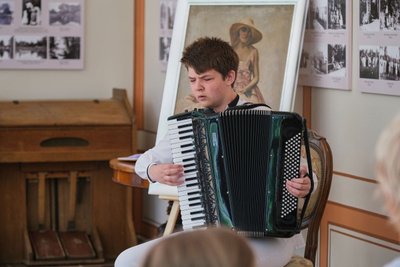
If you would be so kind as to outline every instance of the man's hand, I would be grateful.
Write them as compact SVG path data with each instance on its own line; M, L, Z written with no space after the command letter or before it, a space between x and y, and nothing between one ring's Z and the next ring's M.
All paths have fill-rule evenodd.
M302 198L303 197L307 196L311 189L311 182L310 177L306 176L307 172L307 170L306 166L301 166L300 169L299 178L293 178L292 180L288 180L286 183L286 187L289 192L294 196Z
M184 181L183 174L184 170L182 165L174 164L156 164L151 166L150 166L148 170L148 173L151 179L160 183L174 186L181 185Z

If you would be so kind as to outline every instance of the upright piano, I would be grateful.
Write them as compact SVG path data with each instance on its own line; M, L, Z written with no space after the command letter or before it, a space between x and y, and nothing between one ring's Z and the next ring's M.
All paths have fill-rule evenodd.
M127 99L126 91L121 89L113 89L112 99L23 101L0 101L0 263L22 263L39 266L46 265L96 264L112 260L123 250L130 246L135 238L131 228L126 225L126 188L112 181L112 171L108 164L110 159L131 154L136 151L136 135L134 115Z

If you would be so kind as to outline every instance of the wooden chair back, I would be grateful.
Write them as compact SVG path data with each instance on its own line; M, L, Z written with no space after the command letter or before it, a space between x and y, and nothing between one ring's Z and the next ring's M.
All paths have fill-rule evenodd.
M308 228L304 258L311 260L315 264L316 253L318 246L318 236L319 228L322 217L328 198L331 186L332 179L333 165L332 153L329 145L326 139L313 130L309 130L308 133L312 164L312 168L317 177L318 181L317 187L312 194L304 217L304 220Z

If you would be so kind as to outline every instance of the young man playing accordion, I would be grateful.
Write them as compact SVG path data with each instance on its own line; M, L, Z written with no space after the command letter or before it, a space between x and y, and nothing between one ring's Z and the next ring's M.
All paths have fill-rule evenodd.
M204 37L197 40L185 48L181 62L187 69L192 94L196 100L202 107L211 109L215 112L221 112L230 107L243 105L245 101L241 100L238 95L232 88L235 81L239 60L237 55L229 44L221 39ZM144 153L136 163L136 173L144 179L169 185L176 186L184 184L183 171L183 165L173 164L172 154L168 137L166 137L153 148ZM284 266L290 259L296 249L304 245L304 241L299 233L289 238L277 238L269 237L253 239L248 239L256 257L257 266ZM158 240L154 240L126 250L119 255L114 266L120 267L125 266L139 266L148 251ZM307 167L302 165L300 169L299 177L286 182L286 189L295 197L302 198L309 194L311 189L311 181L307 174Z

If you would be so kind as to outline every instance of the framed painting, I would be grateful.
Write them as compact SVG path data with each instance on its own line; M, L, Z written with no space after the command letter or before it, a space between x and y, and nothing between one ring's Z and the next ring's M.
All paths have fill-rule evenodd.
M253 38L252 46L258 50L258 62L249 62L245 59L240 58L238 74L235 84L245 81L240 76L240 70L251 72L258 68L259 78L257 83L251 91L241 92L239 88L237 91L240 97L252 102L263 102L269 105L274 110L291 111L293 107L299 67L300 58L305 26L305 21L308 5L308 0L280 0L237 1L219 0L215 1L199 0L178 0L177 7L164 88L163 97L157 133L156 143L167 134L167 117L197 107L194 98L192 97L185 67L180 62L184 48L200 37L218 37L230 43L234 49L238 32L244 25L252 32ZM249 68L249 64L254 67Z

